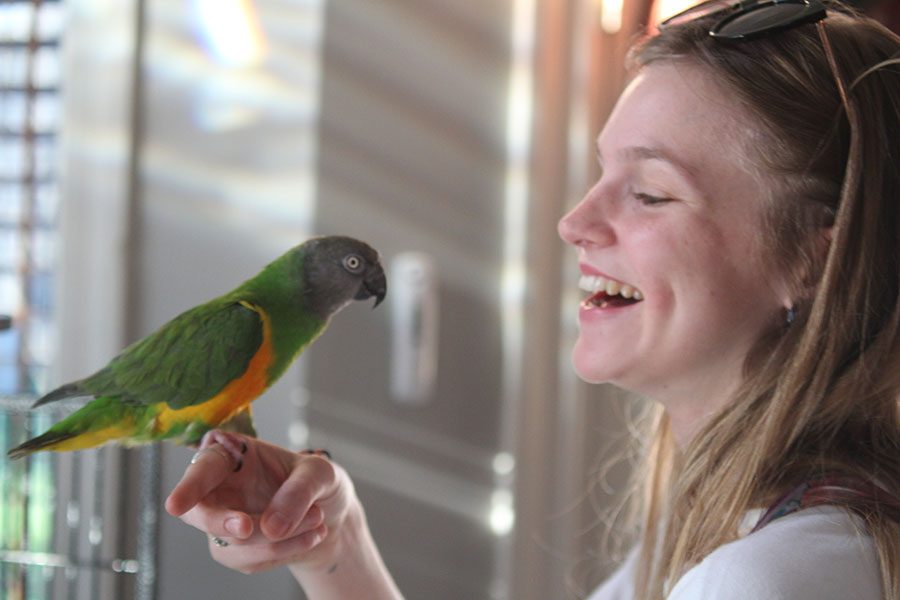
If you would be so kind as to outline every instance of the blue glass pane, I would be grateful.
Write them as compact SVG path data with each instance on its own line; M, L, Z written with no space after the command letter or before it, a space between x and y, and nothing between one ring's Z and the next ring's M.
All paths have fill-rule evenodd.
M54 289L53 286L55 282L52 271L47 270L34 273L31 277L29 283L29 298L32 311L38 315L49 315L52 309Z
M0 183L0 227L6 226L11 227L16 225L21 221L22 209L22 201L21 186L14 184Z

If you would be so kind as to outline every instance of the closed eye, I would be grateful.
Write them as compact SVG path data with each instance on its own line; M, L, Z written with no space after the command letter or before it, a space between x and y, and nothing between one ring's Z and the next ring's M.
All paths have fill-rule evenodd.
M644 193L635 192L634 197L640 201L645 205L649 206L663 204L674 201L674 199L669 197L661 196L656 196Z

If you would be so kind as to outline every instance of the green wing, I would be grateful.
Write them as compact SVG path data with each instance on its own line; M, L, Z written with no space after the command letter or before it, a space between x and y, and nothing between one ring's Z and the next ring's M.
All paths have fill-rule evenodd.
M95 396L111 396L130 404L148 405L165 401L173 410L199 404L214 396L230 382L243 374L263 341L263 325L259 315L253 310L234 301L215 300L183 313L152 334L127 348L100 371L77 384L78 388Z

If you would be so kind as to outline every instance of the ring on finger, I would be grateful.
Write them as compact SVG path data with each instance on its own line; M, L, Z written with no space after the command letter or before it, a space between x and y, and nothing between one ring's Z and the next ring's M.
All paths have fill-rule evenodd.
M223 539L216 536L215 536L210 539L212 543L218 547L222 548L227 547L231 544Z

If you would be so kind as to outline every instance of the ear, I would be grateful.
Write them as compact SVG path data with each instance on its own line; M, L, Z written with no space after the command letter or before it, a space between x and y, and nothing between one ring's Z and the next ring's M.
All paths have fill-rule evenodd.
M814 242L816 246L815 250L818 255L817 257L823 266L825 262L834 236L834 228L833 224L828 226L819 227L818 234Z
M780 280L774 286L773 290L779 303L783 310L787 311L796 305L798 292L793 286L789 284L786 278L779 278Z
M814 294L826 262L833 238L834 234L834 225L820 226L815 232L811 241L813 256L809 257L813 260L813 268L816 272L807 273L806 280L805 289L800 292L800 298L794 297L792 300L794 304L805 297L810 297ZM786 304L785 308L791 308L793 304Z
M784 310L788 311L796 307L798 302L813 295L819 277L808 272L804 278L806 283L801 283L799 289L791 285L786 281L782 281L775 286L775 291ZM812 249L814 256L810 257L819 268L823 268L830 248L834 233L833 224L817 228L812 241Z

